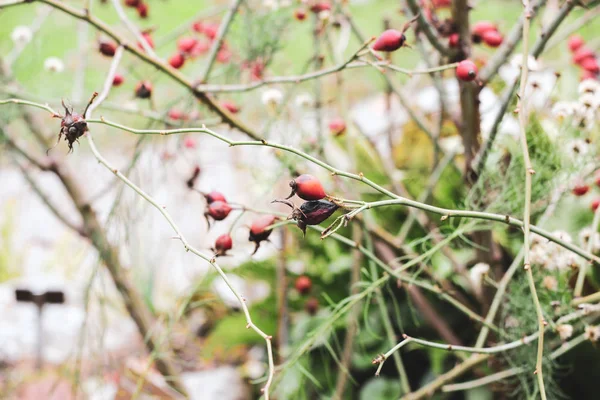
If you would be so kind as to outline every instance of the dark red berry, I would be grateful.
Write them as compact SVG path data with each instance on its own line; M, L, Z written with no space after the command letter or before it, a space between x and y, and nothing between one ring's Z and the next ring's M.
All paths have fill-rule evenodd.
M573 62L576 64L581 64L585 59L590 58L595 58L595 54L591 49L584 47L580 47L573 55Z
M306 12L304 9L300 8L299 8L294 11L294 18L299 21L302 21L306 19Z
M120 74L116 73L113 78L113 86L120 86L124 81L124 77Z
M401 32L393 29L390 29L383 32L377 39L371 48L376 51L391 52L396 50L403 46L406 39L405 35Z
M458 47L460 38L458 33L454 33L450 35L448 39L448 43L449 47L455 48Z
M478 70L476 66L472 61L467 59L460 62L456 69L456 74L457 78L463 81L473 81L477 76Z
M148 5L145 3L140 2L140 3L137 7L137 11L140 18L147 18L148 16Z
M152 84L148 81L141 81L136 85L135 89L135 93L136 97L143 99L147 99L151 97L152 93Z
M576 51L584 45L585 43L583 39L580 35L573 35L569 37L568 42L568 46L571 52L575 52Z
M311 291L312 286L312 282L310 278L306 276L301 276L296 279L295 283L295 287L297 291L304 295L305 294L306 294Z
M232 248L233 244L231 236L228 234L223 234L218 237L215 242L214 250L215 250L217 256L221 256L226 254L226 252Z
M214 191L213 191L206 194L204 196L208 204L210 204L217 201L226 202L226 198L225 197L222 193Z
M502 44L503 40L503 35L496 31L489 30L484 33L482 37L484 43L489 46L494 48L498 47Z
M265 229L274 224L278 217L271 215L263 215L253 221L250 227L249 238L250 241L255 242L255 248L252 254L255 254L259 248L261 242L268 239L273 229Z
M198 42L198 40L194 38L190 37L184 37L179 39L177 45L178 49L182 52L187 53L191 52Z
M305 311L311 316L316 314L319 308L319 304L318 300L314 297L311 297L306 300L305 305Z
M169 59L169 63L172 67L176 69L180 69L184 64L185 60L184 56L181 53L177 52L176 54L172 55Z
M210 203L207 210L207 214L214 219L218 221L225 219L228 216L232 209L228 203L221 201L216 201L211 203Z
M589 185L587 185L583 183L578 183L573 187L572 191L575 196L583 196L588 193L588 192L590 189Z
M221 106L231 113L235 114L238 113L240 109L239 108L236 104L230 101L222 101L220 104Z
M115 54L117 46L114 43L106 41L101 41L99 44L99 49L100 53L104 55L109 57L113 57Z
M302 231L305 236L306 232L306 227L310 225L317 225L329 218L339 207L338 205L329 201L321 199L322 200L313 200L304 202L299 208L296 208L293 203L287 200L275 200L272 202L277 202L285 204L292 208L292 212L288 219L292 219L296 221L298 226Z
M128 7L137 7L141 2L141 0L125 0L125 5Z
M335 136L339 136L345 133L346 128L346 124L344 120L341 118L335 118L329 122L329 129L331 134Z
M295 195L305 200L319 200L327 196L320 181L315 177L308 174L304 174L289 182L289 186L293 189L291 193L286 199L288 199Z

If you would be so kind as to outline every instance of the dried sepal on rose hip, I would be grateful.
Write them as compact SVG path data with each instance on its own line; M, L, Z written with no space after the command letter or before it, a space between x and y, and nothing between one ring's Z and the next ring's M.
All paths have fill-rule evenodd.
M277 221L277 217L272 215L263 215L253 221L250 227L249 237L249 241L250 241L255 243L255 248L252 254L253 255L257 252L259 248L262 241L267 241L269 237L272 232L272 229L266 229Z
M215 253L215 257L217 257L227 255L226 253L227 251L232 249L233 243L231 236L228 234L223 234L218 237L215 242L214 248L212 249Z
M290 200L276 200L272 201L285 204L292 208L292 212L287 219L291 219L296 221L298 227L302 230L304 237L306 233L306 227L310 225L317 225L328 219L339 207L338 205L327 200L321 200L313 200L304 202L298 209Z
M88 131L87 123L85 119L85 115L98 93L94 92L87 106L82 114L75 112L72 107L68 107L62 100L61 103L65 110L65 116L56 115L61 118L61 129L58 137L57 144L59 143L62 136L64 135L69 147L69 153L73 151L73 143L78 142L78 139Z
M148 99L151 97L152 93L152 84L148 81L145 80L138 83L135 88L135 96L142 99Z

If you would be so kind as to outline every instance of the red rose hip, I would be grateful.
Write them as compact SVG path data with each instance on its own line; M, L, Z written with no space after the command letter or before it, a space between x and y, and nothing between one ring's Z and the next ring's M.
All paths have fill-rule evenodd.
M190 37L183 37L178 40L177 45L178 48L181 52L188 53L195 47L198 41L194 38Z
M226 202L226 200L225 196L221 193L216 191L213 191L206 194L204 194L204 196L208 204L210 204L217 201Z
M232 248L233 244L231 236L228 234L223 234L218 237L215 242L214 250L215 250L217 256L221 256L226 254L226 252Z
M113 78L113 83L111 84L116 87L121 85L124 81L124 77L120 74L116 73Z
M591 188L587 185L583 183L579 183L573 187L572 191L574 195L579 197L584 195L587 194L590 189Z
M406 39L405 35L401 32L393 29L390 29L383 32L377 39L371 48L376 51L388 52L392 52L398 49L404 45Z
M573 35L569 37L568 42L568 46L571 52L575 52L576 51L583 46L585 42L584 41L582 37L578 35Z
M312 287L312 282L310 278L306 276L301 276L296 279L295 283L295 287L297 291L304 295L310 292L310 291Z
M460 62L456 69L456 74L457 78L463 81L473 81L477 76L478 70L476 66L472 61L467 59Z
M169 63L172 67L176 69L180 69L184 64L185 60L184 56L180 53L178 52L169 58Z
M113 57L115 54L117 46L114 43L105 41L101 41L99 44L99 49L100 53L104 55L109 57Z
M272 215L264 215L253 221L250 227L249 238L250 241L255 242L255 248L252 254L255 254L259 248L262 241L268 240L269 237L273 229L265 229L274 223L278 219Z
M215 220L220 221L224 219L228 216L232 209L228 203L221 201L215 201L208 206L207 214Z
M484 43L489 46L492 47L498 47L502 44L503 40L503 37L499 32L490 30L485 32L482 37Z
M287 198L288 199L295 195L305 200L319 200L327 196L320 181L315 177L308 174L304 174L289 182L289 186L293 189L291 193Z

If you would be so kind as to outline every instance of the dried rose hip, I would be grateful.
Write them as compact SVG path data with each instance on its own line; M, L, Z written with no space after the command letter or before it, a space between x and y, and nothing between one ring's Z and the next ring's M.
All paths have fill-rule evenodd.
M250 227L249 237L249 241L255 242L255 248L252 254L255 254L259 248L262 241L268 240L269 237L273 229L265 229L277 221L277 217L270 215L264 215L253 221Z

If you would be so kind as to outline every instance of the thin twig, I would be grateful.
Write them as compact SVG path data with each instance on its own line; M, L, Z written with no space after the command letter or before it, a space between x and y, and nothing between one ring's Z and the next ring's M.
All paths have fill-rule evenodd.
M530 224L531 194L532 176L535 172L532 166L529 154L527 136L527 123L528 115L526 110L524 101L529 69L528 63L529 51L529 31L531 16L530 5L529 0L523 0L525 20L523 26L523 50L522 48L523 62L521 68L520 88L518 98L518 110L521 144L525 167L525 201L523 215L524 247L524 265L531 293L536 310L538 322L538 330L539 334L538 343L535 374L537 375L538 387L542 400L546 400L546 393L543 378L543 348L545 323L542 309L539 300L531 267L530 258Z
M127 28L133 35L137 41L142 47L145 52L151 57L155 59L159 58L152 47L149 43L147 39L142 35L137 27L130 21L125 12L121 4L120 0L112 0L113 5L118 15L120 20L125 24Z
M576 283L573 294L576 299L581 296L586 275L587 271L587 261L581 261L578 273ZM591 235L588 241L587 247L587 251L591 253L593 249L596 238L598 234L598 228L600 225L600 207L598 207L594 213L594 218L591 227Z
M243 0L233 0L233 2L229 8L226 15L221 22L216 36L212 43L203 72L201 73L199 81L202 82L206 82L209 77L217 55L223 45L224 39L235 16Z

